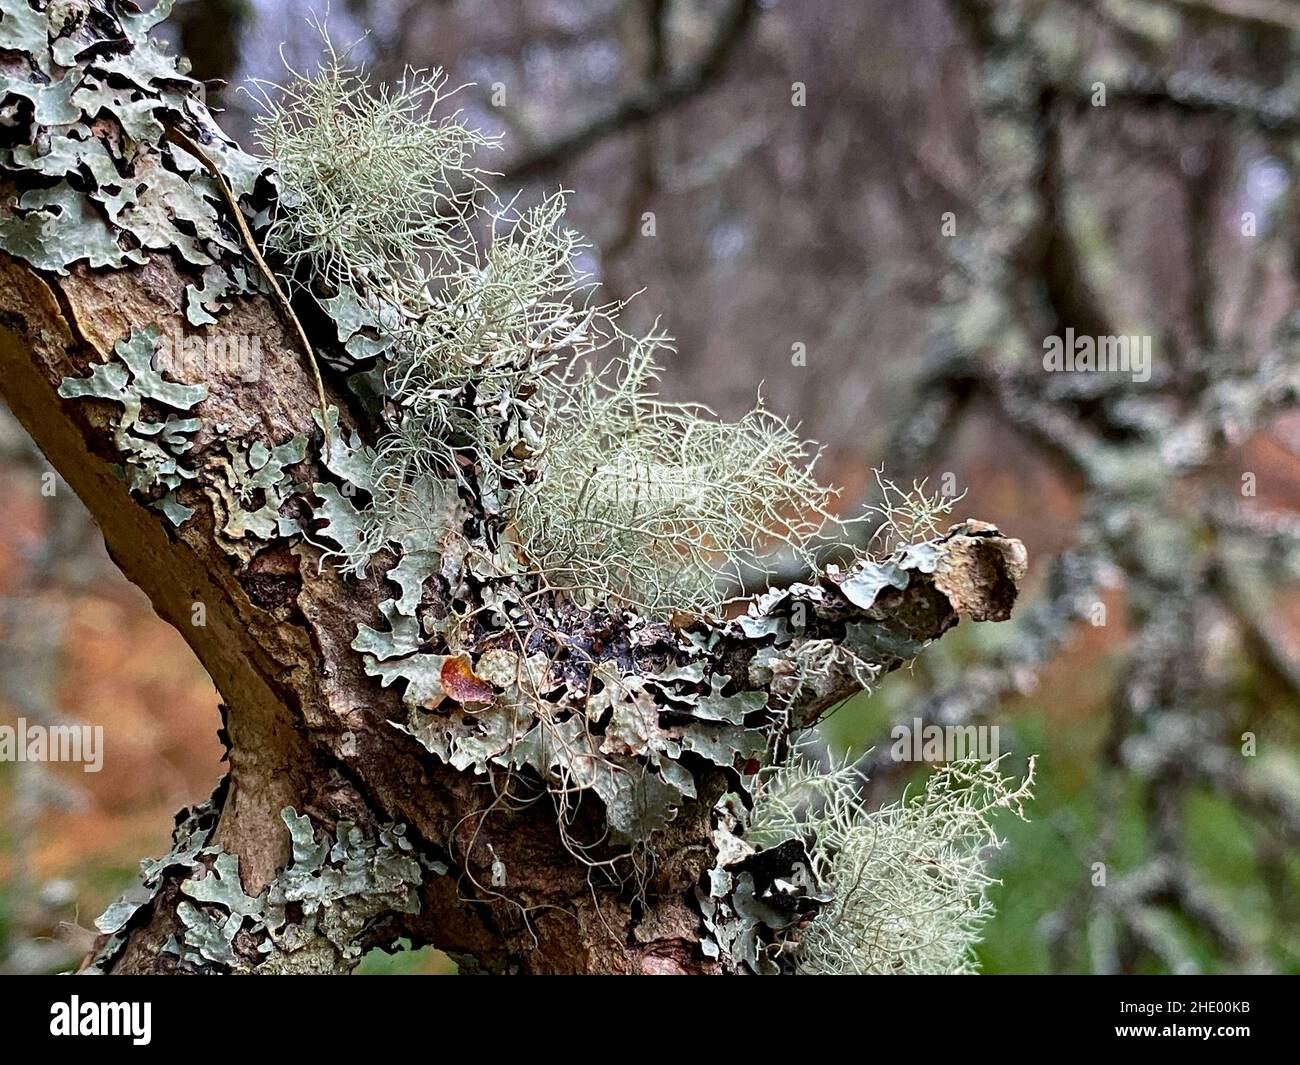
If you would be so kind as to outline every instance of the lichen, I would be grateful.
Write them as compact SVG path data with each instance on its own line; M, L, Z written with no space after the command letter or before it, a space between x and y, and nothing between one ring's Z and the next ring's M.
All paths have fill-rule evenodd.
M564 199L556 195L518 213L481 196L469 155L487 140L453 120L429 121L444 92L439 75L414 75L390 91L368 92L365 76L327 42L319 71L264 88L260 133L282 190L265 237L297 292L333 320L336 344L324 353L371 405L378 427L372 443L344 430L332 408L316 420L329 443L305 535L343 570L360 578L383 558L397 594L377 604L375 620L359 626L353 644L370 676L401 691L406 715L392 722L445 764L499 781L526 767L565 805L590 792L601 799L613 839L642 845L695 796L701 769L751 773L768 750L774 722L765 692L751 690L750 678L717 674L696 637L653 626L640 613L716 609L724 582L773 541L803 552L826 521L830 493L811 476L816 450L762 408L736 424L654 398L655 354L666 338L631 339L617 326L617 308L593 306L575 263L582 241L563 225ZM603 625L656 655L645 667L571 651ZM614 355L607 373L580 373L585 358ZM340 128L356 157L337 164ZM772 667L796 668L781 654Z
M109 22L79 18L74 5L0 0L0 39L31 50L38 70L0 77L0 118L40 130L30 144L0 151L0 167L25 191L0 208L0 245L45 271L124 267L166 251L187 274L183 311L192 326L207 327L241 294L261 289L218 183L181 143L193 133L220 168L296 298L315 303L333 325L322 353L374 420L364 434L345 428L334 406L315 413L325 443L312 485L296 485L288 469L307 460L308 439L205 443L202 478L222 547L244 556L261 540L301 536L346 573L360 578L381 566L393 590L351 642L369 676L401 693L392 724L436 759L510 792L522 770L556 802L564 835L575 803L595 796L606 815L595 840L576 841L575 857L605 842L645 849L702 790L735 789L714 811L717 861L697 895L708 955L760 973L859 965L843 941L871 923L842 867L853 847L831 832L745 809L763 763L848 689L868 687L980 601L990 576L963 571L946 537L904 546L905 532L931 533L950 504L902 492L881 509L891 552L754 599L743 616L719 622L725 597L776 546L807 563L829 528L832 493L813 476L816 448L761 406L736 423L656 397L663 336L628 337L615 306L595 306L577 263L584 243L564 225L565 198L558 193L523 211L484 197L468 154L489 140L451 119L429 122L445 88L438 76L414 75L394 92L367 93L364 76L330 48L319 73L266 91L261 130L271 161L246 156L213 130L189 75L146 40L166 1L149 17L113 2ZM417 912L424 873L442 868L418 857L400 824L365 832L344 820L323 836L307 817L284 809L294 857L260 896L243 891L237 857L209 845L207 818L101 919L112 958L143 905L172 877L183 895L167 953L193 971L340 971L359 958L367 928L386 914ZM155 331L137 332L115 347L114 358L59 386L65 398L104 398L122 406L113 437L132 488L179 525L193 513L176 494L196 473L183 463L199 421L156 412L193 410L207 389L166 380L152 365ZM508 889L512 874L493 852L491 889ZM98 47L118 31L134 51ZM919 576L948 597L914 594ZM341 136L354 156L338 160Z
M165 877L175 870L195 870L204 859L214 858L220 854L219 848L209 846L209 841L216 824L219 806L218 799L225 786L224 780L212 799L191 809L182 810L177 816L171 850L161 858L142 860L136 883L119 899L110 905L94 924L99 932L109 937L85 971L92 975L108 972L126 944L129 932L136 918L157 896L164 886Z
M388 542L400 550L387 575L399 593L378 604L378 625L361 624L352 645L371 677L400 690L406 715L391 722L445 764L499 781L518 769L530 769L563 804L587 792L601 799L614 840L643 845L697 795L696 774L710 765L745 777L765 761L777 735L811 724L846 688L871 686L882 672L917 654L956 614L933 618L877 609L883 597L903 595L916 575L932 575L964 525L929 545L910 545L879 561L867 559L829 573L826 584L798 584L754 599L747 613L721 628L703 625L675 629L627 611L585 611L554 597L530 593L517 575L476 570L473 562L491 551L483 540L465 533L469 513L453 480L423 485L426 501L409 512L436 521L431 527L390 526ZM355 534L359 521L352 499L365 495L369 468L359 440L344 440L330 414L333 449L329 467L352 498L328 483L315 486L329 522L316 533L340 542ZM715 669L718 640L754 645L745 676L732 677ZM627 658L593 657L585 650L606 633L617 633L633 650Z
M117 269L145 261L146 251L173 250L202 274L202 286L191 286L188 311L191 324L207 324L232 296L257 287L241 261L242 245L216 185L196 159L164 137L165 127L181 125L196 131L238 195L252 199L259 181L270 187L267 164L242 152L218 132L202 100L202 87L148 36L153 27L170 13L174 0L162 0L147 14L126 3L111 2L92 18L79 16L70 4L0 0L0 50L22 53L31 63L0 74L0 117L17 146L0 149L0 172L23 191L0 205L0 247L42 270L61 275L79 261L98 269Z
M193 509L180 503L176 494L183 484L196 478L196 471L180 461L193 446L189 436L199 429L199 420L168 415L163 421L150 420L148 406L163 406L178 411L190 411L207 397L208 387L167 381L153 365L158 329L137 330L114 346L114 359L92 366L87 377L65 378L59 385L59 395L65 398L98 398L120 404L123 410L114 423L114 444L124 460L124 477L131 489L147 498L150 505L162 511L172 523L179 526L193 514Z
M592 304L592 287L576 265L584 242L564 224L565 198L557 193L522 211L493 201L471 163L472 152L493 142L452 117L436 117L446 89L441 75L413 72L397 87L376 89L326 38L324 62L312 76L292 74L284 86L264 84L259 131L283 189L265 238L286 264L286 278L333 320L340 347L326 354L373 404L380 428L363 470L340 475L367 496L353 507L327 486L318 509L343 568L359 574L393 537L390 526L430 525L437 516L420 514L425 484L456 480L482 523L487 556L521 566L589 607L618 603L658 612L719 610L724 590L758 566L758 554L783 545L806 560L828 521L832 493L812 476L817 450L761 405L739 422L721 421L701 409L662 402L653 395L657 353L669 344L659 332L636 340L620 329L618 306ZM611 364L604 373L583 372L592 356ZM350 156L340 163L336 150L342 137Z
M489 775L494 766L502 770L529 768L564 802L573 802L581 792L591 792L604 803L607 821L616 841L644 843L672 819L683 802L696 796L695 771L709 763L733 771L764 754L770 738L765 726L766 693L734 690L729 675L705 672L704 659L639 675L610 660L583 667L563 653L563 618L552 617L549 647L527 655L499 646L479 652L436 653L420 649L424 640L413 615L403 614L398 600L387 600L381 609L392 625L388 634L364 627L353 647L366 655L366 669L385 685L401 680L408 718L392 723L453 768ZM657 658L685 658L689 652L670 631L627 616L611 619ZM527 613L519 603L502 603L507 615ZM540 623L533 606L529 624Z
M739 589L746 578L766 573L761 558L782 548L812 569L813 549L833 522L828 509L835 493L815 479L816 448L761 405L737 422L723 421L700 409L658 400L654 390L660 371L656 354L668 341L654 335L632 343L601 373L587 368L545 381L540 396L545 424L563 428L549 435L543 476L520 488L512 502L513 517L524 552L550 583L593 605L612 599L653 611L721 612L725 595Z
M172 852L158 861L142 863L139 885L110 907L96 923L100 931L113 937L94 962L95 971L106 971L120 951L136 915L162 890L165 875L180 873L179 890L185 897L175 909L181 926L165 948L185 970L250 973L300 971L305 967L325 972L345 971L361 957L364 933L371 922L391 913L418 913L418 890L428 873L445 874L447 866L417 854L402 824L381 825L373 838L348 821L338 821L333 835L319 838L311 820L288 807L281 812L292 843L292 861L260 895L253 897L242 890L238 857L208 843L215 821L215 807L210 803L187 814L174 835Z
M317 936L330 942L344 961L358 960L363 949L359 938L369 922L390 913L418 913L418 891L427 871L445 871L445 867L418 858L402 824L383 825L372 839L348 821L338 822L332 842L327 836L318 842L311 820L286 807L281 813L292 839L293 859L267 890L263 920L274 950L290 953ZM300 917L290 922L287 914L290 905ZM273 950L264 943L260 949L269 954Z
M817 883L808 853L801 839L791 838L767 848L757 847L739 835L748 819L743 800L733 793L723 796L714 808L712 840L716 851L716 864L707 871L695 893L706 933L700 940L702 955L759 975L779 975L794 972L793 956L802 931L834 897Z
M298 488L286 468L303 462L307 453L307 439L303 436L297 436L281 444L269 447L259 439L246 447L233 441L227 441L225 456L210 457L206 463L211 475L205 479L204 486L217 501L219 535L225 540L234 541L250 538L269 541L281 533L281 509Z
M977 972L973 949L993 908L986 891L995 882L986 869L986 852L1001 845L992 822L999 810L1024 818L1023 804L1031 797L1035 763L1030 759L1024 781L1017 782L1002 774L999 761L958 760L936 768L919 794L871 811L865 802L862 776L845 760L827 769L799 754L792 762L768 770L757 788L753 811L746 819L746 841L768 850L794 842L807 849L806 871L834 894L828 905L791 944L789 954L800 972L815 974L957 974Z

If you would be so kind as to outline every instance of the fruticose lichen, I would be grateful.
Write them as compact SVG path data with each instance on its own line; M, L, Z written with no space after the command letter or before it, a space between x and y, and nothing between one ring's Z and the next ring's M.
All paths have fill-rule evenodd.
M660 401L652 391L660 372L655 356L668 340L655 336L625 344L626 352L602 373L572 363L569 374L545 379L541 393L546 425L558 428L548 435L544 475L515 493L512 518L525 554L553 584L586 601L620 600L648 610L719 610L723 588L737 589L745 577L763 573L762 554L783 546L811 566L812 550L832 517L827 510L834 493L815 478L816 449L761 405L737 422L722 421L703 409Z
M538 574L547 585L590 607L623 604L635 609L703 611L719 608L723 589L775 545L806 553L829 519L830 492L811 474L817 451L762 407L733 424L704 410L659 401L652 390L665 337L630 338L618 325L618 307L592 305L592 289L576 264L584 243L563 224L565 201L558 193L528 208L497 204L485 190L470 155L494 142L450 117L433 118L446 92L443 77L412 72L396 89L376 91L329 43L319 72L292 75L286 86L262 85L261 140L275 164L281 196L265 236L299 291L335 321L339 348L324 353L373 404L383 430L345 478L365 495L348 511L327 488L321 499L343 567L360 573L398 530L434 527L442 516L423 512L431 481L458 482L475 505L487 556ZM593 357L609 364L602 373L588 370Z
M977 972L974 949L993 908L986 891L995 881L986 870L986 852L1001 845L991 820L1001 810L1024 819L1023 804L1032 794L1034 763L1030 758L1024 781L1017 782L1002 774L999 761L958 760L936 768L920 793L872 811L864 804L862 775L846 761L827 769L798 755L792 762L767 770L755 790L754 808L747 818L745 841L762 847L760 855L794 842L807 848L802 874L828 891L828 904L818 918L783 945L798 971L811 974L961 974Z

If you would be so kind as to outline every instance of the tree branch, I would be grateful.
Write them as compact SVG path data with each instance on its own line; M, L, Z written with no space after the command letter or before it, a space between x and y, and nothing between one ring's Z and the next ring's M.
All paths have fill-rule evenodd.
M759 11L758 0L734 0L722 18L713 39L700 60L676 75L663 74L639 86L618 102L598 113L583 125L526 153L506 167L499 180L505 183L520 183L543 176L560 165L571 163L607 136L635 128L652 119L667 113L705 91L721 77Z
M219 133L192 83L145 43L148 21L126 0L105 0L83 19L51 28L50 54L12 25L14 3L0 0L0 48L17 146L0 170L0 392L100 525L112 559L192 646L222 696L230 772L209 801L180 815L171 853L143 867L139 887L104 914L94 968L106 972L347 972L369 948L431 943L495 972L727 972L736 962L707 955L695 887L718 858L712 838L714 803L762 763L765 738L813 722L827 708L912 657L959 621L1007 618L1026 564L1023 545L973 521L940 538L760 599L744 618L649 620L623 610L586 610L559 599L534 577L493 574L470 582L476 613L510 620L474 629L456 654L417 653L402 662L440 666L399 692L354 645L394 610L393 584L407 592L409 554L385 550L363 576L342 573L322 557L312 494L324 499L346 447L326 459L313 379L222 209L223 191L163 129L185 120L247 208L262 202L266 164L243 155ZM518 673L538 657L538 692L529 705L536 727L493 748L494 728L524 710ZM425 574L413 589L422 625L434 626L449 613L445 582ZM608 714L619 688L640 693L647 739L619 731ZM481 763L456 765L419 736L453 728ZM325 394L348 432L375 433L328 381ZM212 354L236 341L261 355L256 374ZM654 757L675 749L669 798ZM31 144L50 145L43 171L22 163ZM159 337L196 358L157 362ZM48 164L77 156L54 190L48 188ZM487 666L513 660L516 674ZM125 185L140 199L122 207Z

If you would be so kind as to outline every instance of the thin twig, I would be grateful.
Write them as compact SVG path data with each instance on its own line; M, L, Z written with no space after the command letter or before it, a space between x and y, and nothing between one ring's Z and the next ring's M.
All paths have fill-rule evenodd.
M297 334L312 371L321 410L323 427L328 425L327 411L328 407L322 378L314 350L299 319L277 279L262 255L232 191L214 160L191 138L177 128L168 126L164 134L200 162L219 187L227 207L240 233L247 251L269 284L279 309L292 325ZM327 462L330 457L330 439L327 431L324 438L324 455Z

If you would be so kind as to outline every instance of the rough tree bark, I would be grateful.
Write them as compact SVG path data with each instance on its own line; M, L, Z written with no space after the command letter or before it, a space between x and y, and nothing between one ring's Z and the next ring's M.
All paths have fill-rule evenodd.
M181 127L224 160L224 142L187 78L162 72L131 2L52 3L0 2L0 114L5 115L0 197L0 389L12 410L98 522L113 560L187 640L221 692L230 772L209 803L190 812L178 832L178 847L106 926L98 966L108 972L349 971L362 951L407 937L416 945L430 943L496 972L719 973L736 968L732 958L707 957L696 887L718 859L713 805L743 771L693 761L697 795L636 851L638 876L612 877L577 860L564 838L593 843L596 859L620 852L605 836L603 805L588 795L574 803L562 837L553 800L541 790L531 803L497 803L485 777L450 767L390 723L406 718L400 694L367 674L352 641L393 593L383 574L397 559L385 554L363 580L341 574L295 531L232 539L223 530L232 505L226 456L256 444L308 438L308 456L293 467L296 485L324 480L316 392L301 351L271 299L257 291L229 292L217 324L191 325L186 290L205 270L187 239L193 234L211 264L247 266L208 177L158 135L162 126ZM842 642L855 623L883 635L855 658L884 673L965 617L992 621L1008 617L1025 564L1023 546L978 523L966 523L901 560L888 581L848 584L861 574L838 572L765 603L753 624L685 619L643 622L621 612L565 615L589 662L608 660L630 674L681 661L684 633L694 633L704 674L737 678L733 687L782 690L794 721L806 722L858 688L860 674L831 662L819 676L791 681L794 652L809 639ZM178 497L194 514L177 527L122 479L116 404L60 397L59 385L113 359L114 347L149 325L169 336L243 335L261 345L261 373L255 382L215 369L172 367L169 377L207 384L186 464L196 472ZM51 157L71 126L77 149L96 139L112 158L122 183L167 169L166 215L191 255L148 239L102 207L117 185L81 160L64 173L30 164ZM268 920L263 902L290 868L345 867L360 876L336 909L350 913L342 929L303 919L304 897L282 894L279 919ZM29 214L31 190L49 189L52 173L130 261L65 250L69 219ZM100 95L65 114L49 103L72 78L95 77ZM212 237L186 218L175 177L204 188L196 200L215 227ZM336 381L326 381L330 400L363 435L372 431ZM807 610L807 620L781 648L764 624ZM237 857L238 884L223 878L222 856ZM339 840L330 854L307 855L318 838ZM159 124L125 128L142 110ZM132 62L148 73L130 82L124 73ZM401 846L385 826L406 825Z

